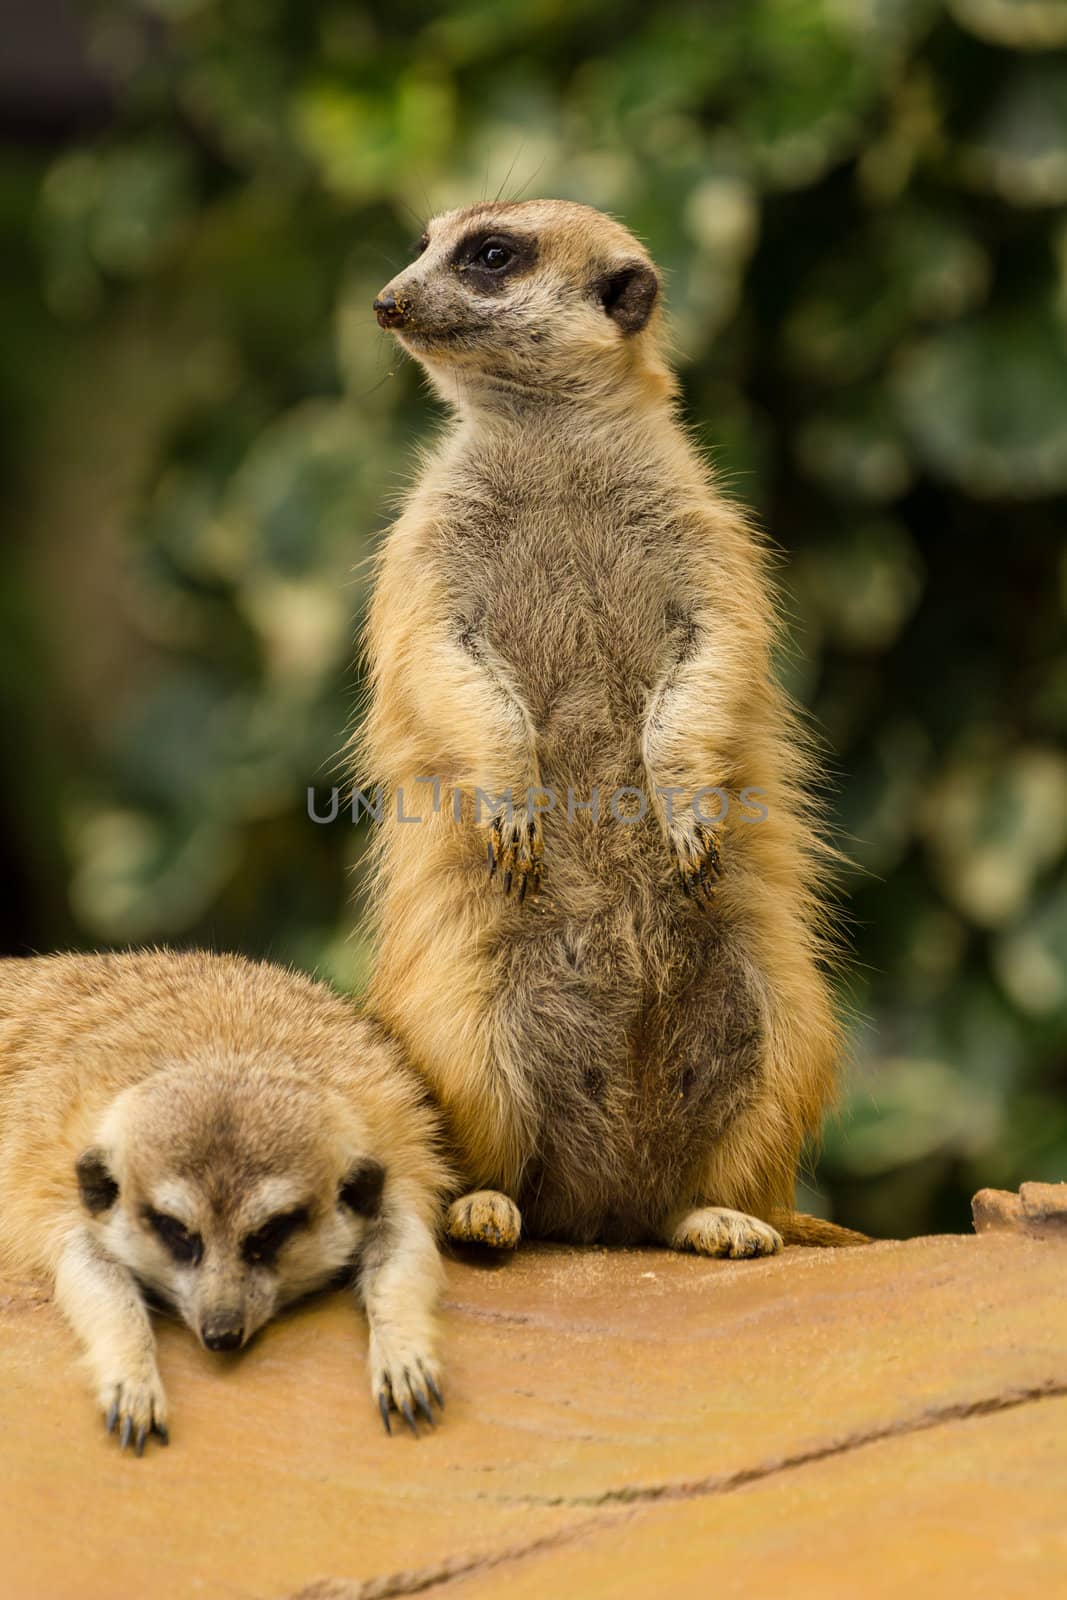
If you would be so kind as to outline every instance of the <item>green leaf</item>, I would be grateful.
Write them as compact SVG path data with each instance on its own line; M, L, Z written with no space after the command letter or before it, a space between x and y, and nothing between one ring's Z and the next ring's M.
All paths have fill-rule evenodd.
M989 265L984 251L958 222L925 209L909 208L875 220L840 251L827 255L805 284L785 328L786 346L797 369L841 383L873 372L915 323L957 317L983 301L989 282Z
M70 896L76 913L96 938L121 943L146 941L181 932L200 916L222 889L240 857L239 836L225 827L188 818L154 816L150 813L107 809L81 814L72 832L73 870Z
M1059 316L1045 304L1023 310L992 313L917 342L903 353L893 380L896 402L915 449L937 473L957 483L969 493L991 498L1025 499L1045 496L1067 490L1067 411L1062 400L1067 391L1067 334Z
M1055 750L1033 746L991 746L962 753L950 760L929 792L923 809L922 825L930 853L932 870L946 897L976 924L1000 928L1020 914L1040 873L1060 859L1067 847L1067 758Z
M1010 205L1027 208L1061 206L1067 199L1067 65L1037 60L1014 73L976 131L963 143L960 166L964 180L975 188L990 191Z
M994 962L1004 989L1022 1010L1035 1016L1067 1019L1067 877L1063 877L1057 886L1037 900L1020 922L998 940L994 948Z
M793 588L804 589L810 608L816 612L828 637L845 649L858 653L881 653L889 646L919 601L923 585L923 565L907 531L900 524L884 521L859 525L838 540L803 553L794 564Z
M1067 43L1067 9L1062 0L948 0L949 8L959 23L990 43L1026 50L1044 50L1057 48Z
M969 1080L966 1072L937 1059L896 1058L883 1061L850 1086L838 1127L828 1135L825 1153L834 1166L853 1173L879 1174L930 1156L957 1157L983 1149L995 1139L1004 1113L998 1096Z
M913 469L909 448L898 421L880 390L849 391L835 407L814 415L797 429L796 457L811 477L839 496L860 501L879 502L895 500L911 486Z

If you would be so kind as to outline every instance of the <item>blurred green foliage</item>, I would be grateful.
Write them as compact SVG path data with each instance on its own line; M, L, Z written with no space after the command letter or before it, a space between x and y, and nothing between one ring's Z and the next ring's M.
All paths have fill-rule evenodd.
M365 562L436 413L368 309L433 210L500 192L572 196L617 213L645 238L668 275L673 331L692 426L735 493L755 505L779 545L797 646L784 668L828 735L837 821L856 866L846 885L858 962L854 1061L843 1115L830 1129L809 1203L881 1232L967 1226L967 1197L979 1184L1067 1178L1067 549L1067 8L1053 0L731 0L658 9L626 0L461 0L439 7L279 0L149 0L99 6L91 17L91 57L115 87L115 119L49 158L9 150L0 169L7 346L0 360L0 396L22 540L6 566L0 684L11 708L8 803L25 858L33 943L205 940L275 955L358 985L369 954L352 926L362 834L308 822L306 786L328 790L357 699L352 643L366 592Z

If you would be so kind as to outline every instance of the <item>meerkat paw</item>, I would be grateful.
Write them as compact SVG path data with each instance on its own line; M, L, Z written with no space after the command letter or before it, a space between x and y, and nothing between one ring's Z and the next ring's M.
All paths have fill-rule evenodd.
M148 1435L155 1433L161 1444L168 1445L167 1404L158 1372L154 1366L140 1373L123 1375L106 1382L98 1390L98 1401L105 1416L105 1425L109 1433L117 1433L120 1447L124 1451L132 1442L136 1456L142 1456Z
M372 1393L375 1397L386 1433L392 1434L391 1415L394 1411L400 1414L415 1437L419 1438L417 1416L432 1428L436 1423L433 1407L434 1403L443 1411L444 1403L440 1370L434 1357L416 1341L393 1334L387 1337L372 1335L370 1360Z
M783 1248L783 1241L779 1233L767 1223L738 1211L716 1207L703 1207L689 1212L667 1230L667 1242L672 1249L692 1252L713 1257L748 1258L775 1254Z
M535 897L539 891L543 874L543 840L539 817L530 815L524 810L513 814L499 813L491 821L487 849L489 879L499 878L504 895L509 897L514 887L518 903L522 904L528 892Z
M676 853L679 882L684 894L699 901L710 902L713 898L715 886L722 874L722 828L689 817L686 823L671 828L672 842Z
M445 1228L446 1236L455 1242L475 1244L509 1250L517 1247L521 1233L521 1214L518 1207L508 1196L493 1190L471 1192L454 1201L448 1209Z

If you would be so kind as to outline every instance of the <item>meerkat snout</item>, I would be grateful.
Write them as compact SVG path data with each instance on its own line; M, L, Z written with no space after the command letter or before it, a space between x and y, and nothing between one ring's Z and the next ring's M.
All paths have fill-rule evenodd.
M231 1319L205 1324L200 1330L202 1341L208 1349L219 1352L232 1351L240 1348L244 1341L244 1327L239 1317L235 1316Z
M404 323L408 307L408 303L402 299L398 300L393 290L385 290L373 301L373 307L380 325L384 328L400 328Z

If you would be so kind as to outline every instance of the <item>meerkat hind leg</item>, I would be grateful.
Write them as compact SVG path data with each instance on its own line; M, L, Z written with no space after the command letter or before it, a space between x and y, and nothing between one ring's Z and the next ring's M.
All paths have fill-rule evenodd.
M469 1193L454 1201L448 1210L445 1229L447 1237L455 1242L511 1250L518 1245L521 1233L521 1214L517 1205L505 1194L492 1190L481 1190Z
M767 1223L738 1211L721 1207L707 1206L694 1209L670 1220L664 1232L665 1243L674 1250L691 1252L712 1257L748 1258L775 1254L783 1248L782 1236Z

